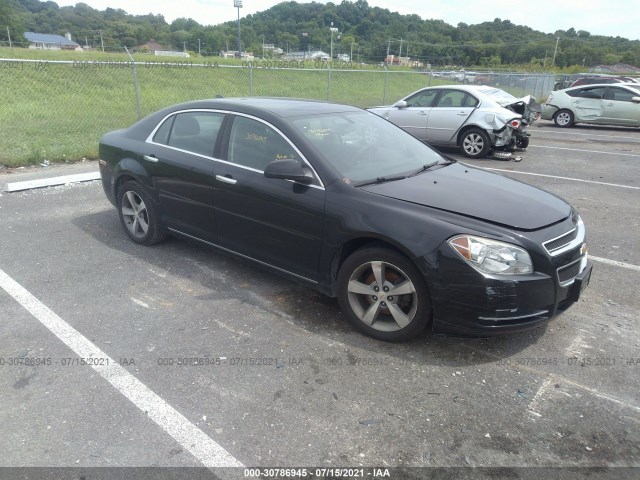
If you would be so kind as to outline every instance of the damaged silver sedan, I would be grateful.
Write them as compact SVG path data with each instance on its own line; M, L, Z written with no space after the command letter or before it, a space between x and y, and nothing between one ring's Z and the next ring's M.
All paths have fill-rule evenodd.
M451 85L425 88L413 93L390 106L368 108L368 110L394 123L421 140L433 146L458 146L464 155L471 158L481 158L493 153L499 156L527 147L529 143L529 135L527 129L540 115L541 107L532 96L517 98L503 90L488 86L465 86Z

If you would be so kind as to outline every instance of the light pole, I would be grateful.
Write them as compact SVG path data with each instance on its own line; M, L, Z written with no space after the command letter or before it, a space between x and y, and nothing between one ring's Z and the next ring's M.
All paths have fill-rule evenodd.
M240 20L240 8L242 8L243 4L242 0L234 0L234 7L238 9L238 17L237 24L238 28L237 35L237 43L238 57L242 58L241 57L241 41Z
M333 22L331 22L330 32L331 32L330 52L330 62L333 62L333 34L338 31L338 29L333 27Z

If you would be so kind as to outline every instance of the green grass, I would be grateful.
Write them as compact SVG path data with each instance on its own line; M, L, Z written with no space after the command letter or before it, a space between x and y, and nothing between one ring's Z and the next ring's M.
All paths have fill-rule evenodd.
M127 54L111 53L50 52L0 48L0 58L22 58L42 61L13 63L0 60L0 165L19 166L47 161L54 162L75 161L85 158L97 158L99 138L108 131L129 126L137 120L133 70L130 65L122 66L128 59ZM451 82L431 78L427 75L395 68L387 72L381 69L349 71L338 68L329 71L325 68L292 69L242 68L243 63L235 59L158 57L136 53L136 73L139 86L141 116L145 115L167 106L184 101L221 96L271 96L322 99L364 107L392 102L421 87ZM186 62L194 65L177 67L175 62ZM218 67L198 66L218 61ZM76 63L50 63L73 59ZM80 65L79 58L90 63ZM306 66L316 66L308 62Z

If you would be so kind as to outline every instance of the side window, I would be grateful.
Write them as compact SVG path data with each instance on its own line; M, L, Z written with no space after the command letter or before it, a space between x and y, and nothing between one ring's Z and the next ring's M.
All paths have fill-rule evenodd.
M425 91L419 92L407 99L407 107L429 107L432 105L433 101L437 94L439 90L429 90Z
M236 116L233 122L230 136L228 161L243 166L263 171L268 163L274 160L289 158L300 160L298 155L288 142L277 132L265 124L246 117Z
M586 87L581 89L573 96L581 98L596 99L603 99L606 87Z
M472 95L466 94L462 102L462 107L475 107L478 105L479 101L474 97Z
M163 143L160 133L164 134L165 124L169 123L167 120L158 131L154 137L154 141L187 151L211 157L213 156L216 141L222 122L224 118L224 114L212 112L202 112L196 111L179 113L175 115L170 133L167 141Z
M446 91L442 94L437 103L435 107L462 107L467 93L460 91L453 91Z
M167 145L172 126L176 115L172 115L164 121L162 125L156 132L153 138L153 142L162 144Z
M633 97L636 96L634 93L628 90L616 87L608 87L606 98L610 100L629 102L631 102Z

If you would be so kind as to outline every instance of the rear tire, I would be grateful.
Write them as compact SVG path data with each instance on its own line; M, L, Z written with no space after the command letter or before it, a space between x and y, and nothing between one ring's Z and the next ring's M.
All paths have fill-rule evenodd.
M491 148L491 142L489 136L485 131L478 128L471 128L467 130L460 136L459 145L464 155L470 158L481 158L486 156L489 152Z
M167 238L168 234L162 227L159 222L159 218L154 202L144 189L141 184L135 181L128 181L119 188L117 196L118 209L121 222L125 231L134 242L144 245L152 245L163 241Z
M423 276L414 264L404 256L393 250L385 247L366 247L355 252L345 260L340 269L337 280L337 294L340 307L351 325L362 333L383 341L403 341L416 337L431 323L431 303Z
M515 144L517 148L524 149L528 148L529 142L529 137L517 137L516 140Z
M555 113L553 117L554 122L556 126L562 128L571 127L575 121L573 113L569 110L563 109Z

